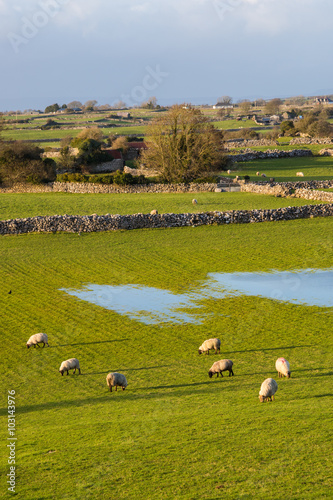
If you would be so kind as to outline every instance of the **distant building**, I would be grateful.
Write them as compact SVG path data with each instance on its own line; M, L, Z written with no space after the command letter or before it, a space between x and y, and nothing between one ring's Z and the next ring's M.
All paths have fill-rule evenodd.
M131 114L129 112L125 112L125 111L123 112L118 112L116 116L120 118L129 119L131 118Z
M314 102L314 104L323 104L327 105L328 104L332 104L332 100L327 97L315 97Z
M215 105L213 105L213 109L233 109L234 107L234 105L230 104L219 103L219 102Z

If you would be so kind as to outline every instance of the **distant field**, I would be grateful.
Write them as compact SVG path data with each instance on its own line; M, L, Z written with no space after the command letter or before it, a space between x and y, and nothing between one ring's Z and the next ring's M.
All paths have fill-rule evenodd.
M300 206L311 202L295 198L276 198L272 196L248 193L232 192L223 193L195 193L198 205L192 206L193 193L161 194L150 193L144 194L81 194L59 193L0 193L0 220L38 216L38 215L73 214L77 215L104 214L108 213L117 214L149 213L153 209L158 209L158 213L179 213L235 210L268 209L290 206ZM314 201L310 204L322 203Z
M69 130L56 129L54 130L4 130L1 135L3 139L8 140L34 140L37 142L42 139L62 138L68 136L75 137L80 131L79 129Z
M221 121L218 121L214 122L214 126L221 129L225 130L230 129L253 128L259 128L260 130L261 126L256 124L253 120L225 120Z
M10 130L6 130L2 132L2 138L5 140L34 140L37 142L42 139L62 138L67 136L76 137L80 131L84 128L82 125L82 129L67 129L63 130L62 128L51 130L16 130L14 129ZM120 135L122 134L126 135L145 134L146 126L123 126L119 127L113 127L100 129L105 136L112 134L116 134Z
M333 144L323 145L313 144L315 145L292 145L285 143L284 143L277 145L266 146L256 147L251 147L251 150L256 151L279 150L289 151L291 150L300 149L304 150L304 149L312 151L313 155L318 155L320 150L325 149L333 149ZM235 150L233 151L241 150L245 148L243 147L238 147L233 149Z
M287 158L264 160L257 160L249 162L240 162L234 165L232 173L229 177L233 177L236 175L249 175L252 180L258 181L260 179L256 176L256 172L265 173L269 179L269 177L274 177L276 181L284 181L309 180L316 179L320 180L331 179L333 178L333 157L311 157ZM297 177L295 173L301 170L304 174L303 178Z

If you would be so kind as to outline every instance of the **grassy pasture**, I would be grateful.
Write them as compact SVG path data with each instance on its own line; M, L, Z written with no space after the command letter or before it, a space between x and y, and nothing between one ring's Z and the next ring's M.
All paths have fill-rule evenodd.
M265 271L331 267L333 227L331 219L311 219L276 223L84 234L42 234L2 237L0 243L2 384L4 397L1 404L2 442L6 444L6 390L16 390L17 462L16 498L25 500L68 499L266 499L331 499L332 485L331 467L332 349L332 310L274 301L258 297L244 296L203 300L199 314L206 320L200 325L147 325L66 295L60 288L79 288L86 283L111 284L139 284L180 293L196 289L210 272ZM280 380L275 402L259 404L258 393L261 382L268 376L276 377L274 363L278 356L284 356L291 362L292 378ZM235 376L209 379L207 372L213 361L224 357L233 359ZM122 371L130 382L126 391L108 392L105 377L109 371ZM222 339L221 355L199 356L196 350L203 340L217 335ZM57 371L62 360L76 356L81 362L82 376L61 376ZM25 343L29 336L39 331L49 333L50 348L26 350ZM0 496L5 496L7 467L5 459L1 464L2 479ZM17 211L27 212L22 199L16 199Z
M238 175L249 175L252 180L257 180L261 179L256 176L256 172L265 173L268 178L274 177L277 182L303 180L324 180L333 178L333 157L322 157L309 157L287 158L260 160L256 160L248 162L240 162L235 165L231 177ZM303 178L295 176L298 171L305 173Z
M141 194L81 194L59 193L0 193L0 220L29 217L41 215L67 214L88 215L95 213L99 215L108 213L120 214L148 213L155 208L161 213L179 213L236 210L267 209L291 206L300 206L311 202L296 198L277 198L265 195L235 192L211 193L193 193L157 194L153 193ZM193 206L191 201L195 197L199 203ZM311 204L321 203L312 200Z
M14 130L16 129L8 130L4 130L1 135L4 140L34 140L37 142L42 139L50 139L50 141L55 138L63 138L68 136L75 137L80 131L80 129L67 129L63 130L61 129L43 130L38 129L30 130Z
M223 120L214 122L214 126L220 129L225 130L231 129L252 128L257 128L259 129L264 126L256 124L253 120L241 120L231 119L229 120Z

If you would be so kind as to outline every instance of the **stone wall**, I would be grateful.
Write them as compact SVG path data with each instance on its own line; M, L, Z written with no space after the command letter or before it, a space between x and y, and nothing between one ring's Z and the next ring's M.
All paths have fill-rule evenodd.
M210 183L170 184L156 184L119 186L114 184L107 185L90 183L79 183L56 182L45 185L37 185L19 184L8 188L0 188L0 193L30 193L53 192L86 193L166 193L189 192L193 193L200 192L214 192L216 185L215 183Z
M296 137L292 139L291 139L289 144L292 145L302 145L307 144L311 145L322 144L332 144L333 142L333 138L329 137L324 138L308 137Z
M121 170L123 169L124 161L121 159L115 159L113 160L108 162L104 162L97 165L96 165L89 166L89 169L90 173L105 173L114 172L117 170Z
M297 157L312 156L312 151L307 149L297 149L288 151L275 149L273 150L260 151L256 151L250 150L245 152L229 155L228 156L229 159L234 162L239 162L256 160L261 159L281 158L292 157Z
M310 200L318 200L333 203L333 192L319 191L317 189L333 188L333 181L307 181L303 182L272 183L241 183L241 191L246 192L251 192L269 195L285 197L295 197Z
M164 228L209 225L221 225L233 223L253 223L273 221L290 220L305 218L333 216L333 204L323 204L319 205L310 205L299 207L290 207L267 210L252 210L220 212L171 214L154 214L114 215L108 214L104 215L76 216L72 215L38 217L0 221L0 235L9 235L36 232L55 232L60 231L73 233L139 229L146 228Z
M262 139L231 139L226 141L226 149L238 147L258 147L275 146L279 144L278 141L274 140Z

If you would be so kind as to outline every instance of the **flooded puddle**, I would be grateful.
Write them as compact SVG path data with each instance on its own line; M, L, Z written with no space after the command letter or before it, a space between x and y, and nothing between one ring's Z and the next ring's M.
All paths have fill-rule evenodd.
M114 311L146 324L177 323L202 323L207 316L202 313L202 304L204 300L213 298L220 299L231 296L242 295L256 296L303 305L325 307L333 307L333 270L320 270L308 269L292 272L282 271L273 271L269 273L209 273L205 282L198 285L198 289L184 294L176 294L170 291L139 285L121 285L115 286L90 284L79 290L71 290L63 289L67 294Z
M147 324L156 324L168 322L179 323L197 323L201 321L195 314L182 311L183 308L198 308L199 306L193 303L188 294L175 294L169 291L155 288L137 285L109 286L111 285L98 285L90 284L82 290L63 290L69 294L124 315Z

